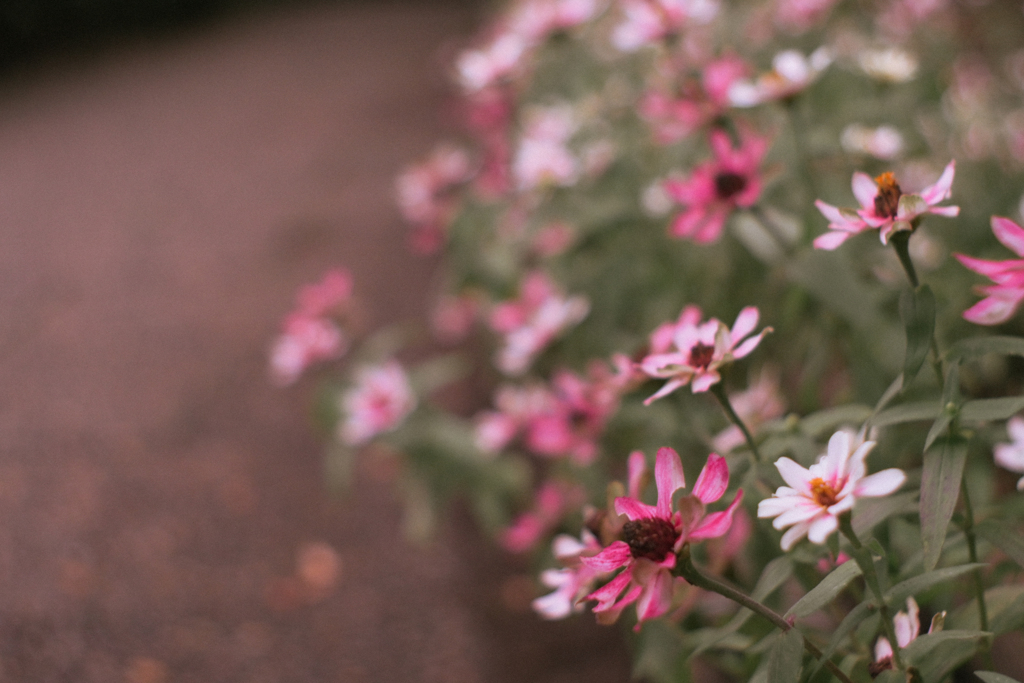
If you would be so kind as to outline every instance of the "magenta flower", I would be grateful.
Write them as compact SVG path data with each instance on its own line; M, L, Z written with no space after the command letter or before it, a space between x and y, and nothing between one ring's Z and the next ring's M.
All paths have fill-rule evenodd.
M709 139L716 159L697 166L688 178L670 178L664 182L665 191L674 201L687 207L672 223L669 231L672 236L691 239L699 243L713 242L721 235L726 219L738 207L747 208L753 206L760 196L763 184L758 170L769 146L768 139L748 134L739 148L734 148L727 133L721 130L714 130Z
M1015 313L1024 297L1024 258L1001 261L992 261L979 259L961 254L955 254L956 258L966 267L991 279L995 284L978 288L986 297L963 313L963 317L973 323L985 325L995 325L1006 321ZM991 226L996 238L1019 256L1024 257L1024 229L1009 219L1000 217L991 217Z
M379 434L395 429L416 406L416 399L404 370L397 361L392 360L382 365L360 368L355 374L355 385L342 396L341 403L344 419L340 426L340 438L345 443L354 446L364 444Z
M657 506L648 505L632 497L617 497L614 503L616 512L629 518L622 528L623 540L615 541L594 557L582 557L582 563L598 571L609 572L624 568L615 578L585 598L599 601L593 612L614 620L624 607L636 602L639 623L668 613L671 606L675 581L672 572L676 562L676 554L685 543L724 536L730 528L734 512L742 497L742 490L738 491L732 503L723 511L707 514L705 506L719 500L728 488L729 473L724 457L711 453L690 495L681 499L678 511L672 509L673 494L686 486L681 460L672 448L661 448L656 455L655 478L658 495Z
M887 469L866 477L865 458L875 445L873 441L860 442L859 438L847 431L838 431L830 438L827 453L808 469L786 457L779 458L775 463L787 486L780 487L772 497L761 501L758 506L758 518L776 518L773 525L776 529L791 527L782 537L781 546L785 552L806 535L812 543L821 544L838 528L838 516L852 510L858 498L887 496L901 487L906 478L905 473L895 468Z
M858 210L842 209L816 199L815 205L829 221L828 228L832 231L819 236L814 241L815 249L834 250L853 235L878 228L881 242L886 245L894 232L914 230L921 216L931 214L951 217L959 215L959 206L936 206L941 202L950 198L955 171L955 161L950 161L937 181L917 194L904 194L893 173L887 172L873 179L861 172L854 173L852 181L853 193L862 206Z
M660 327L652 336L652 349L656 352L647 356L640 362L640 368L647 376L669 380L660 390L646 400L645 405L664 396L689 383L694 393L704 392L721 380L719 368L752 352L772 328L767 327L755 336L747 338L753 331L760 319L757 307L746 307L739 313L731 331L725 324L714 318L701 324L702 309L692 305L685 308L676 324L672 328ZM662 346L669 331L674 350L666 349Z

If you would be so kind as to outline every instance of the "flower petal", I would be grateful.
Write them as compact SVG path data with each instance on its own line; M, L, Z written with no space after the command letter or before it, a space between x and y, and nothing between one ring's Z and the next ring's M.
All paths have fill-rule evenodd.
M901 487L906 479L906 475L902 470L895 468L890 468L866 477L858 482L853 491L855 497L877 497L889 495Z
M781 547L783 551L789 551L795 543L807 535L811 523L800 523L790 528L783 536L781 540Z
M874 200L878 193L878 187L874 180L869 176L861 172L854 172L852 179L852 189L853 193L862 207L873 212L874 208Z
M602 572L609 572L628 563L632 559L632 554L628 545L622 541L615 541L596 555L588 557L586 556L580 558L581 562L586 566Z
M619 497L614 500L614 505L617 513L621 515L625 515L632 521L660 516L656 507L648 505L632 498L626 497Z
M672 497L675 491L686 486L684 473L679 455L673 448L662 447L657 451L655 466L655 477L658 494L657 512L659 517L667 519L671 516L672 508Z
M778 470L784 481L798 493L809 497L810 493L810 481L812 478L810 471L787 457L781 457L775 463Z
M655 618L668 612L672 604L673 581L668 571L659 571L644 587L637 602L637 614L639 622Z
M812 521L808 530L808 538L811 542L819 545L825 542L828 536L837 530L838 526L838 521L836 517L830 514L826 514Z
M627 462L628 476L628 492L630 497L636 499L640 499L640 486L643 476L646 471L646 460L643 452L638 450L632 452L629 457Z
M696 496L702 503L709 504L718 500L725 492L728 486L729 472L725 459L717 453L711 453L693 488L692 495Z
M688 535L688 540L698 540L723 536L729 531L733 521L733 515L743 496L743 490L739 489L733 501L726 510L707 515Z
M921 191L920 195L929 205L933 205L951 196L951 187L954 179L955 169L955 160L951 160L937 181L932 185Z
M757 308L753 306L748 306L741 310L737 317L730 334L733 346L751 333L757 325L759 318L759 312Z
M1019 256L1024 257L1024 229L1009 219L1002 217L993 216L991 219L991 228L997 239L1005 246L1013 251Z

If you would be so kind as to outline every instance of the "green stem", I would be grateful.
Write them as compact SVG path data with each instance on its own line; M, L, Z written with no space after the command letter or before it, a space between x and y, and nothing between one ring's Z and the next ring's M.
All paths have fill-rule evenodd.
M751 434L742 420L734 410L722 384L720 382L711 386L710 391L716 398L729 419L740 429L751 452L754 462L761 462L760 454Z
M964 504L963 529L967 540L970 563L978 563L978 558L974 528L974 520L973 511L965 476L961 481L961 494ZM974 577L975 588L979 609L980 630L989 631L987 608L985 599L984 584L980 569L976 569L972 573Z
M866 583L875 597L885 634L891 645L893 654L892 661L896 668L905 671L900 654L900 646L895 632L894 623L882 592L870 550L864 547L859 540L852 526L850 513L848 512L839 516L839 527L841 532L847 538L854 550L852 554L862 571Z
M752 611L770 622L782 631L787 632L794 628L783 616L751 597L724 583L718 581L699 572L692 562L689 551L689 545L685 545L680 552L676 572L692 585L721 595ZM851 679L836 665L830 660L824 660L823 664L834 676L844 683L852 683ZM822 651L803 637L804 649L818 660L822 660Z
M893 246L896 252L911 285L915 290L919 285L918 278L909 251L909 243L912 231L896 231L890 238L890 242Z

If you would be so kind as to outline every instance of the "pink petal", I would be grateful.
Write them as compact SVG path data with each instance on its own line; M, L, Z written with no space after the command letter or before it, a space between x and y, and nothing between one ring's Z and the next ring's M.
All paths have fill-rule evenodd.
M743 308L737 317L730 334L733 344L738 342L747 336L753 331L757 324L759 319L759 312L757 308L753 306Z
M671 575L665 571L659 571L653 579L644 588L637 602L638 621L642 621L658 617L668 612L672 603L673 581Z
M999 241L1018 255L1024 257L1024 228L1023 228L1007 218L993 216L991 219L991 226L994 234Z
M784 481L797 492L805 496L810 496L810 481L812 478L810 471L787 457L781 457L775 463L778 470Z
M877 497L889 495L901 487L906 479L906 475L903 471L896 468L890 468L866 477L858 482L854 490L854 497Z
M697 540L720 537L727 533L733 522L733 515L743 496L743 490L739 489L733 501L726 510L710 514L703 519L688 535L688 540Z
M954 255L966 268L997 281L999 277L1019 268L1021 262L1016 260L998 261L981 259L962 254L956 253Z
M626 587L632 579L631 572L628 570L621 573L605 585L586 596L585 600L598 600L600 604L593 608L595 612L605 611L611 608L615 600L618 596Z
M645 504L637 500L626 497L617 497L614 502L616 512L621 515L625 515L632 521L660 516L656 507Z
M995 325L1006 321L1015 313L1022 297L1024 299L1024 291L1021 291L1019 296L1011 299L1000 296L991 296L982 300L964 312L963 317L972 323L984 325Z
M879 662L887 658L891 658L893 655L893 651L888 639L881 635L876 642L875 649L875 661Z
M658 516L666 519L670 517L672 512L672 497L676 490L686 487L684 474L680 458L677 452L671 448L663 447L657 451L655 466L655 477L658 494L658 502L657 506Z
M700 373L698 376L693 379L692 386L692 393L700 393L706 391L715 384L720 381L721 377L718 373L712 370L708 370Z
M960 211L960 206L941 206L939 207L933 207L928 210L927 213L948 217L955 217L959 215Z
M847 240L854 233L833 231L819 236L813 242L813 246L817 249L827 250L829 251L834 250Z
M920 192L920 196L930 205L936 204L944 199L948 199L951 195L951 187L954 179L955 169L955 160L952 160L945 168L939 179L932 185L926 188Z
M829 441L826 455L822 457L818 464L820 475L823 479L835 488L840 488L845 481L848 470L847 466L850 455L850 433L841 430L834 433Z
M643 401L644 405L648 405L654 401L671 393L680 387L685 385L689 379L689 376L685 379L673 379L668 382L654 394Z
M700 244L707 244L718 239L723 231L725 222L730 212L729 208L724 206L720 206L708 214L703 224L698 228L693 236L694 241Z
M646 460L644 454L640 451L634 451L629 456L627 465L628 471L628 490L630 498L639 499L641 493L639 487L643 476L646 470Z
M696 496L702 503L709 504L718 500L725 492L728 486L729 472L725 459L717 453L711 453L693 488L692 495Z
M632 558L632 554L628 545L622 541L615 541L596 555L587 557L585 556L580 558L581 562L586 566L602 572L609 572L628 563Z
M733 358L738 359L743 358L754 350L759 344L765 335L773 331L772 327L766 327L756 336L750 338L743 342L740 346L733 350L732 354Z
M874 180L869 176L861 172L854 172L852 179L852 189L853 193L862 207L873 211L874 207L874 200L878 192L878 187Z

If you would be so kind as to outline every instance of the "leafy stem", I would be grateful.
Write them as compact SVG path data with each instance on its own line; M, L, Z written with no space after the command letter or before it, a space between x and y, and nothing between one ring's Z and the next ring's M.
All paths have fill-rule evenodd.
M743 421L734 410L723 386L720 382L711 386L710 391L716 398L729 419L740 429L751 452L754 462L761 462L761 456L752 436Z
M688 543L680 551L676 568L676 572L692 585L721 595L752 611L770 622L785 633L795 627L781 615L755 599L724 583L703 574L693 565ZM838 679L844 683L852 683L851 679L836 665L830 660L824 660L824 666ZM804 649L818 660L822 660L823 652L803 637Z
M964 512L962 526L967 540L970 563L978 563L978 558L974 528L974 516L968 488L965 477L961 477L961 496L964 503ZM976 569L972 572L974 580L979 612L980 631L989 631L984 585L980 569Z

